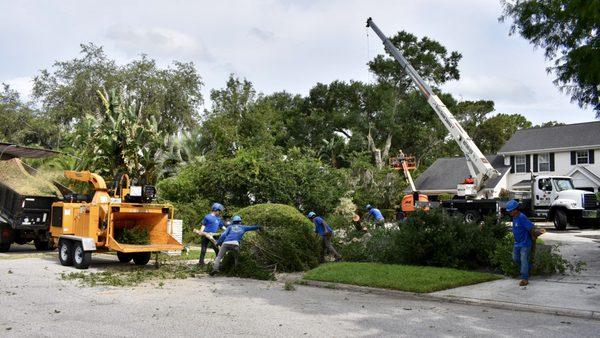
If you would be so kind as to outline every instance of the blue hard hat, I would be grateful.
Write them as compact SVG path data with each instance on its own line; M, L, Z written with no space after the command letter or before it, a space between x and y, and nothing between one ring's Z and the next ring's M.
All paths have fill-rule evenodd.
M511 212L519 208L519 202L515 200L511 200L507 203L506 207L506 211L509 212Z
M212 211L223 211L224 207L222 204L218 203L214 203L212 206Z
M372 207L370 204L367 204L365 207L365 209L369 210L373 208Z
M235 223L240 223L242 222L242 218L238 215L234 215L232 218L232 222Z
M308 213L307 217L310 219L314 218L315 216L316 218L316 213L311 211L311 212Z

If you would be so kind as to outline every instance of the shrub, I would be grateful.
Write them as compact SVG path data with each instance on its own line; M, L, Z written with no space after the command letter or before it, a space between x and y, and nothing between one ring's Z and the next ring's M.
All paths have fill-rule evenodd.
M238 214L243 218L245 224L260 224L262 227L261 231L248 233L245 237L241 246L240 259L244 259L246 265L250 260L256 266L252 269L289 272L310 270L318 265L319 247L317 239L314 233L314 225L296 209L290 206L278 204L259 204L239 210ZM224 272L234 267L224 261Z
M558 245L550 246L537 244L532 264L531 275L551 275L557 273L563 274L567 271L579 273L585 264L580 261L574 262L570 262L562 257ZM504 274L515 277L519 275L519 267L512 259L512 255L514 243L513 233L509 233L499 242L491 256L491 265L498 269Z
M131 228L123 228L118 231L115 238L119 243L123 244L127 244L146 245L150 243L149 235L149 231L147 228L137 227Z

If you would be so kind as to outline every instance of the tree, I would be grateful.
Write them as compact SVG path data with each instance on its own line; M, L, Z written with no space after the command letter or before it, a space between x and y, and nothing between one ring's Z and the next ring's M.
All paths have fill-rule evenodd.
M174 62L172 66L165 69L159 68L154 60L144 55L125 65L121 66L107 56L102 48L91 43L81 45L81 57L66 61L55 61L52 71L44 69L34 78L33 97L38 100L49 117L68 131L84 119L86 115L101 117L102 113L102 103L97 94L97 90L114 89L118 92L126 91L130 97L143 106L143 118L148 119L152 117L157 120L160 129L172 133L182 130L188 130L196 126L199 119L198 108L202 101L201 88L202 84L201 79L192 63Z
M11 89L8 85L2 83L2 91L0 91L0 141L15 143L21 145L34 145L41 146L45 148L53 148L57 135L57 128L27 103L23 102L17 91Z
M96 172L105 177L111 178L120 173L126 173L132 178L137 179L139 183L154 184L161 175L164 163L170 159L169 147L170 135L160 128L155 117L143 118L142 105L132 98L111 89L110 94L106 92L97 92L104 108L100 118L88 114L77 127L75 143L80 159L79 168Z
M511 34L517 32L536 46L544 49L546 58L554 62L554 66L547 68L547 72L554 72L556 76L554 83L563 91L571 95L572 101L576 101L580 106L591 106L596 112L596 117L600 119L600 0L538 0L530 1L520 0L510 1L502 0L504 11L499 20L512 19Z

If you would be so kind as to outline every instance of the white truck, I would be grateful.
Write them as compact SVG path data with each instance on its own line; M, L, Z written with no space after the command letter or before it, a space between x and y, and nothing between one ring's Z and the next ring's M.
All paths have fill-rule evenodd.
M492 166L450 111L393 44L382 32L370 17L366 23L378 36L382 41L386 49L395 59L409 76L419 90L425 97L430 105L465 155L467 165L474 182L466 184L461 182L457 186L457 198L435 204L427 202L428 207L440 206L451 212L463 214L466 221L479 221L483 216L491 214L500 214L505 202L495 199L486 199L482 193L487 181L501 175ZM583 227L594 225L600 225L600 207L595 194L585 191L575 189L570 177L558 176L536 176L532 176L532 184L529 197L520 199L523 211L529 216L539 219L553 220L556 230L564 230L568 224ZM415 198L415 204L421 203Z

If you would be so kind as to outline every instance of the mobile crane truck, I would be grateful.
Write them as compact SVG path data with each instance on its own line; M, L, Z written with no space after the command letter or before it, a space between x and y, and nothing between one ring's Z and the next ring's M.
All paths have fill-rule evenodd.
M132 186L128 175L117 175L111 190L109 190L104 179L99 175L86 171L65 171L65 177L78 181L90 183L93 187L93 196L75 194L64 196L63 200L52 204L50 233L57 246L60 263L65 266L73 265L80 270L90 267L92 252L116 251L118 258L121 262L129 262L133 260L136 265L146 265L150 259L152 252L175 250L182 250L182 245L168 232L168 227L173 218L173 209L172 205L154 203L156 190L153 186ZM119 242L119 233L136 228L147 231L148 241L144 244L131 244Z
M442 202L436 205L429 202L420 202L419 194L415 192L415 187L411 186L415 197L403 199L403 210L405 201L414 203L415 207L422 205L429 207L439 206L453 213L458 213L464 215L465 220L476 222L481 220L483 216L497 214L505 207L504 203L494 198L485 198L483 191L488 181L501 175L489 162L449 110L393 44L382 32L370 17L366 23L378 36L382 41L386 49L400 65L423 95L465 155L467 166L473 179L473 183L467 183L463 182L457 185L457 194L460 198ZM575 189L571 178L564 176L536 176L532 174L531 187L531 197L520 201L523 211L529 216L539 219L552 220L557 230L565 230L568 224L584 227L591 225L600 225L600 207L595 194L585 191Z

